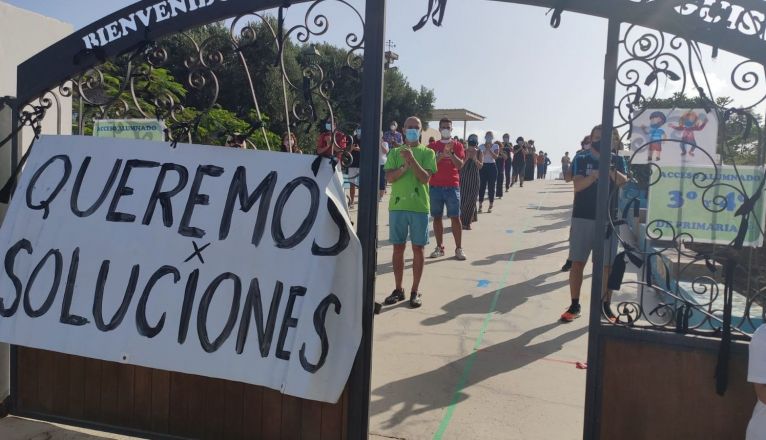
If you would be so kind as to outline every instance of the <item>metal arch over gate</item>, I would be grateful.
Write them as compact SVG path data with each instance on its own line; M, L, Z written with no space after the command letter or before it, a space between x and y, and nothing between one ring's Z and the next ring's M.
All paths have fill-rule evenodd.
M699 78L693 69L694 63L701 63L700 43L743 57L747 60L732 70L732 77L747 63L766 66L766 3L758 0L689 0L494 0L500 2L551 8L551 25L558 27L565 11L605 18L609 21L604 77L605 81L602 130L608 134L615 126L627 130L641 112L641 106L656 96L658 76L689 80L714 111L727 118L759 105L766 95L748 107L717 106L703 73ZM143 0L103 18L55 44L19 66L15 125L33 125L51 104L48 92L57 88L66 96L78 87L80 95L99 78L87 75L95 67L106 61L128 54L142 58L150 64L164 57L156 42L161 38L209 23L279 7L282 12L292 4L308 3L313 7L330 0L302 1L258 0L199 0L169 1ZM376 260L377 199L372 192L361 194L358 229L364 252L364 335L349 383L345 438L362 438L366 436L368 422L372 344L372 321ZM349 40L349 65L363 72L361 85L363 142L375 145L381 124L386 0L365 0L363 33ZM622 307L618 328L605 328L600 319L600 303L595 299L591 304L585 438L599 438L603 366L600 362L601 338L615 330L629 330L635 318L643 316ZM627 47L627 35L634 25L670 35L668 46L653 54L655 38L648 32L636 40L636 51L627 58L647 63L644 78L636 71L625 80L620 50ZM376 155L362 154L361 186L373 187L377 181L378 165ZM206 62L216 62L216 54L204 60L204 44L200 48L197 69L189 65L189 84L201 88L205 83ZM682 60L680 74L666 61L659 59L664 50L679 50L685 40L689 58ZM302 42L326 29L327 18L319 14L320 20L310 23L307 16ZM753 90L765 80L744 73L739 90ZM601 179L598 190L599 206L607 206L610 191L608 179ZM326 98L317 79L308 69L309 89L307 97L314 95ZM723 337L725 346L732 333L730 315L713 333ZM592 298L599 298L604 280L599 269L593 272ZM599 212L596 222L599 231L616 220L605 209ZM446 0L430 0L428 9L437 23L435 8L443 14L448 5ZM596 269L606 265L604 250L595 245L594 262ZM292 106L292 114L298 119L314 104ZM164 106L168 115L178 108L175 102L164 102L158 97L158 107ZM276 46L282 45L285 29L275 29ZM178 133L187 133L195 127L178 123ZM15 139L13 145L14 163L22 153ZM13 394L19 392L14 357ZM673 236L674 250L681 252L682 239ZM601 152L609 155L611 142L603 142ZM609 163L602 160L600 172L607 175ZM129 71L122 90L129 87L131 76ZM749 200L757 200L760 194L746 194ZM625 90L625 96L617 97L617 87ZM136 19L136 11L146 11L142 18ZM623 23L631 27L624 33L620 27ZM110 429L127 429L113 424ZM353 8L348 1L336 0ZM363 63L357 58L363 50ZM91 419L80 423L98 423ZM46 414L55 419L57 414Z

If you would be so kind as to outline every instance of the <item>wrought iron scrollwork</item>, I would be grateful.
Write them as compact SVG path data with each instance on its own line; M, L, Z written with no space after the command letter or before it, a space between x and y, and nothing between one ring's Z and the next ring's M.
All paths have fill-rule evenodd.
M621 132L621 140L630 146L628 182L649 191L662 179L663 167L657 161L635 167L635 158L646 156L650 142L639 133L632 133L631 128L653 102L669 98L676 92L693 92L696 102L721 123L718 158L702 150L709 172L695 172L691 180L695 193L699 193L702 205L710 214L732 209L732 198L742 201L735 215L740 221L737 237L724 246L696 243L694 233L676 228L674 219L653 219L645 226L640 240L648 244L640 250L627 235L621 236L620 228L627 213L613 212L610 217L611 226L631 257L642 262L642 277L622 284L635 286L635 296L622 294L615 307L616 325L725 337L730 330L734 338L747 338L764 317L764 289L759 282L744 282L756 278L758 270L748 266L754 254L763 253L763 248L746 250L743 245L744 234L754 225L763 238L764 219L753 209L763 193L763 184L754 190L746 185L737 151L745 145L758 159L756 165L763 167L762 135L759 120L753 116L754 109L766 99L766 73L762 64L729 56L724 59L713 49L685 39L632 25L624 25L620 42L620 61L618 69L618 86L623 90L615 105L615 125ZM742 95L730 100L716 99L708 71L713 56L718 56L716 64L729 63L728 90ZM732 168L737 179L726 181L721 178L722 164ZM742 316L732 316L731 309L735 297L744 304L739 307ZM662 142L672 145L679 140L668 139ZM761 167L760 177L762 184L766 177ZM721 14L711 7L710 14ZM755 134L759 142L751 143ZM614 187L612 197L620 190Z

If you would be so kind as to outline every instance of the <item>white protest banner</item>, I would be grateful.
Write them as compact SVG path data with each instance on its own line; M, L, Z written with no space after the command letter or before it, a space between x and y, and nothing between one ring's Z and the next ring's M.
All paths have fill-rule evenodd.
M315 156L180 144L175 148L150 142L75 136L44 136L34 146L0 231L0 254L5 266L0 272L0 341L106 360L264 385L292 396L335 403L343 390L360 342L362 297L361 247L336 192L338 176L327 160L315 163Z
M102 137L128 139L135 139L157 141L165 141L165 125L163 121L155 119L98 119L94 120L93 135L97 137Z

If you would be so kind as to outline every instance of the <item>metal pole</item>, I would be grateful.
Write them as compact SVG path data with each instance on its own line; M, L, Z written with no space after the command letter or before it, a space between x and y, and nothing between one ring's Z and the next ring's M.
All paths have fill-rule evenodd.
M464 131L463 140L466 140L467 136L467 120L465 120L464 123Z
M609 201L610 181L608 177L611 161L611 148L617 76L620 22L611 18L608 23L607 46L604 69L604 86L602 116L602 133L600 151L597 203L598 208L595 224L596 232L593 250L593 266L588 343L588 364L586 386L586 399L583 438L587 440L598 439L600 434L602 379L601 351L599 333L601 323L602 295L602 285L607 281L603 279L603 270L606 265L604 239L609 212Z
M363 254L363 307L362 338L349 380L348 389L348 430L346 438L353 439L367 438L369 427L369 403L371 387L372 348L377 244L377 234L380 133L382 122L386 0L366 0L365 13L365 46L362 82L362 147L361 151L359 209L357 221L357 233L361 242Z

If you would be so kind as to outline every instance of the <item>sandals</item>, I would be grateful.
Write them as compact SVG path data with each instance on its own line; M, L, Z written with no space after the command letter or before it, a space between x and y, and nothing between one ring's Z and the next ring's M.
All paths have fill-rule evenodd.
M410 307L414 309L414 308L418 308L422 306L422 296L421 294L416 292L412 292L410 298Z
M405 300L405 296L403 291L398 289L395 289L389 296L385 298L384 303L386 305L392 305L404 300Z

